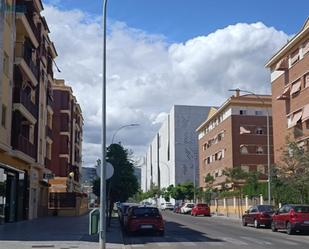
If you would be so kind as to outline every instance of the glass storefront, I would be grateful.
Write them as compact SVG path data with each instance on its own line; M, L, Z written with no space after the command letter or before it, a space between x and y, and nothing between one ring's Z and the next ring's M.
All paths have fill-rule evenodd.
M4 165L0 164L0 224L7 222L13 222L25 219L27 216L27 174L24 172L9 166Z

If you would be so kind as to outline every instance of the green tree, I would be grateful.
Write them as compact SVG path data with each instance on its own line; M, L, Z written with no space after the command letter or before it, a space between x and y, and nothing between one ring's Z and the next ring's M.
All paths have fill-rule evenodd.
M308 146L305 148L300 146L295 142L291 142L287 140L287 144L282 156L282 163L281 163L275 167L276 175L275 179L273 181L274 194L279 202L305 203L309 203L309 153Z
M111 213L115 202L119 201L122 202L126 201L130 197L137 193L138 189L138 182L136 177L134 174L134 164L130 159L128 150L124 149L122 145L118 144L111 144L107 149L106 157L109 158L106 160L113 165L114 169L114 173L112 177L106 181L107 193L109 204L108 208L109 212L109 217L111 217ZM94 182L93 190L96 195L100 197L100 179L96 179Z

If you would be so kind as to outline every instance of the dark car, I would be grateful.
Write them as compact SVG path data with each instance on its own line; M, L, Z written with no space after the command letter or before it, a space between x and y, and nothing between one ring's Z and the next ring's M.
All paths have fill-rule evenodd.
M127 218L127 214L128 208L135 205L135 206L139 205L135 203L121 203L119 206L118 211L118 215L120 222L121 226L124 226L126 218Z
M198 203L200 204L194 204L196 205L192 208L191 213L192 216L202 215L206 216L210 216L210 209L208 205L206 204Z
M289 235L294 233L297 231L303 232L305 231L309 231L309 205L295 204L287 204L282 206L279 210L274 213L272 217L272 222L271 227L273 232L276 232L278 230L286 230Z
M255 228L259 228L262 225L266 227L270 228L272 220L272 214L274 213L274 209L273 206L269 205L257 205L250 208L249 208L242 217L242 222L243 226L248 226L246 225L250 224L254 225Z
M164 226L164 221L161 214L160 213L159 209L155 207L143 206L134 206L129 208L127 221L126 230L128 234L139 231L148 231L150 230L159 233L159 235L163 236L165 231Z

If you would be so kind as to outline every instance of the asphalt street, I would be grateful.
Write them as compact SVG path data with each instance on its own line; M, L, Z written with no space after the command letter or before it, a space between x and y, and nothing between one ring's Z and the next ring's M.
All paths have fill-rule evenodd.
M145 248L149 249L166 248L173 248L182 249L197 248L236 249L241 248L260 249L264 248L277 249L289 249L293 248L302 249L309 248L309 236L301 234L291 235L287 235L284 231L273 233L270 229L262 228L256 229L252 227L242 227L241 222L238 220L221 217L193 217L189 215L175 214L166 210L163 214L166 224L166 232L164 237L147 233L124 237L126 248Z

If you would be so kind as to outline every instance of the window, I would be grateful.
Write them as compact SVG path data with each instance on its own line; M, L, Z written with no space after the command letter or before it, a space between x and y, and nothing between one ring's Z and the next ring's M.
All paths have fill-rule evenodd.
M5 51L4 50L3 65L3 71L6 76L9 77L9 57Z
M262 173L260 174L265 174L265 166L263 165L257 165L257 172Z
M258 146L256 150L256 154L263 154L264 152L263 147L262 146Z
M303 55L306 55L309 51L309 40L307 40L303 45Z
M262 116L263 115L263 111L259 110L257 111L255 111L255 115L258 116Z
M29 139L30 143L34 144L34 125L30 125L29 128Z
M249 166L243 165L242 164L241 168L243 171L248 173L249 171Z
M210 164L211 162L211 158L209 157L207 157L207 164Z
M206 152L207 147L207 143L203 144L202 148L204 152L205 150Z
M261 135L263 134L263 128L259 127L257 128L256 129L256 134Z
M299 49L295 50L290 56L290 58L291 66L295 64L299 59Z
M247 115L247 111L245 110L240 110L240 115Z
M242 155L247 154L248 154L248 148L246 146L242 145L240 149L241 154L244 154Z
M304 88L305 88L309 87L309 74L306 74L304 78Z
M1 117L1 123L4 128L6 128L6 115L7 109L5 105L2 105L2 117L1 115L2 119Z

